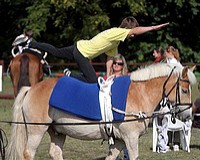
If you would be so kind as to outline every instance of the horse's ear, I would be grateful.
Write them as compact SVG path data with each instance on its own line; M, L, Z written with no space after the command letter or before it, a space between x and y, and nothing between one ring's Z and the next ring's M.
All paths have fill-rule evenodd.
M196 67L196 65L192 66L194 67L189 68L193 73Z
M187 77L188 67L189 66L187 66L183 68L182 74L182 78L186 78Z

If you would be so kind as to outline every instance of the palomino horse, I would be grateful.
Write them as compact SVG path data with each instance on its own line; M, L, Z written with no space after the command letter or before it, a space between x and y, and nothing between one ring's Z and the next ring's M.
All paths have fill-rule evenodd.
M102 128L103 124L98 121L95 121L64 112L63 111L52 107L49 103L50 97L58 79L54 78L49 78L31 87L23 87L16 98L13 108L13 122L21 122L26 124L24 125L18 124L20 125L13 124L12 126L11 141L7 151L8 160L30 160L34 159L36 151L46 131L49 133L51 139L51 143L49 151L50 156L55 160L63 160L62 152L65 139L67 135L74 138L88 140L107 139L105 132ZM191 90L190 86L196 82L196 80L192 69L175 67L165 64L155 64L131 73L130 79L131 79L127 95L124 121L117 123L113 123L113 128L114 144L111 145L109 153L106 158L106 160L112 160L116 158L122 149L126 146L131 160L139 158L138 145L139 138L145 131L149 122L149 118L141 118L137 119L140 112L150 118L159 104L163 97L163 95L167 97L172 104L176 103L178 95L180 101L178 102L184 105L180 107L188 107L191 102ZM83 93L87 93L86 88ZM41 122L43 124L36 125ZM84 122L84 126L80 124ZM95 97L91 97L92 100ZM74 125L69 125L68 123L72 124Z
M19 91L22 86L31 86L37 83L42 80L43 76L43 70L41 60L39 57L34 54L25 52L17 55L12 59L10 64L9 67L10 71L10 75L12 82L14 90L14 96L16 97Z

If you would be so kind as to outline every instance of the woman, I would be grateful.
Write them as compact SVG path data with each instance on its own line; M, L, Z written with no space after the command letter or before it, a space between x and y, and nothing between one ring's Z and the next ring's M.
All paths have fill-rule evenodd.
M153 51L153 55L155 60L154 59L153 63L157 63L162 61L163 60L163 56L161 55L163 55L163 51L161 47L157 47L159 48L155 48Z
M104 53L108 56L106 64L107 70L107 72L110 72L109 69L110 68L112 63L111 58L115 56L118 52L118 47L121 41L125 41L126 38L133 37L137 36L150 31L159 30L169 25L169 23L166 23L154 26L140 27L137 21L134 17L130 16L131 17L126 17L121 23L119 27L114 27L110 29L108 29L98 34L91 39L89 40L81 40L77 41L74 45L66 47L60 48L55 47L52 45L46 43L30 42L29 40L22 44L22 45L26 45L28 47L33 48L47 52L55 56L62 58L66 58L69 60L74 60L77 64L82 74L78 74L70 73L66 71L69 75L78 79L86 82L93 83L97 82L97 78L96 73L92 65L89 60L90 60Z
M182 64L180 62L180 55L178 49L177 49L174 47L170 45L169 45L167 49L165 51L165 55L166 61L167 63L176 65L182 67Z
M166 63L181 67L183 67L181 63L180 62L180 54L177 48L176 48L170 44L169 44L164 54ZM168 141L167 132L167 127L164 125L162 125L160 130L162 131L159 136L158 143L159 148L158 148L159 150L158 151L162 153L166 153L164 152L168 151L169 147L167 145ZM180 137L179 139L180 135L179 132L175 132L173 139L174 137L174 143L175 145L173 147L174 151L179 151L179 147L180 143L179 141ZM171 133L169 134L170 138L172 137ZM163 119L162 122L164 122L165 123ZM171 139L168 140L172 141ZM166 136L163 136L164 135Z
M111 72L107 73L107 77L114 75L115 77L124 76L122 75L127 75L128 73L127 64L125 58L120 54L118 54L112 58L112 65L110 69L110 71ZM123 150L124 154L124 159L122 160L129 160L128 150L126 148ZM117 160L120 158L118 156Z
M112 65L110 69L110 71L111 72L107 73L107 77L112 75L116 75L114 76L116 77L124 75L127 75L128 72L127 65L125 58L120 54L117 54L117 55L113 57L112 61Z

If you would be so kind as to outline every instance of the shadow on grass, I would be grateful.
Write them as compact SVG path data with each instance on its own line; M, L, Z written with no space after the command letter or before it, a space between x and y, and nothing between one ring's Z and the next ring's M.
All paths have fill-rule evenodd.
M193 149L199 149L200 151L200 145L190 145L190 148Z
M95 159L93 160L105 160L106 157L99 157Z

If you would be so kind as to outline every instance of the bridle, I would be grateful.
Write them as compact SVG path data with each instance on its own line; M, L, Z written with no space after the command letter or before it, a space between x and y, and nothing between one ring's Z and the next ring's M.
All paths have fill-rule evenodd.
M180 75L180 73L176 82L171 88L168 92L167 94L166 91L166 86L176 67L176 65L172 70L170 74L166 80L163 85L163 89L162 98L159 104L156 109L158 112L162 106L166 106L166 105L172 110L170 110L172 115L172 119L171 119L174 124L175 122L175 118L177 114L182 112L192 107L192 103L183 103L181 102L180 93L180 82L183 82L190 83L189 80L187 80L181 79ZM172 91L173 91L176 86L176 96L175 103L171 104L173 103L168 99L170 98L168 98ZM179 110L179 107L177 106L189 106L183 110Z

